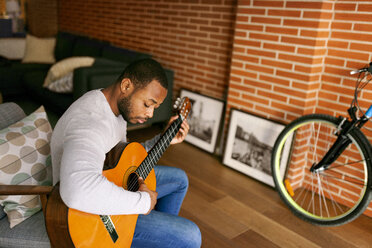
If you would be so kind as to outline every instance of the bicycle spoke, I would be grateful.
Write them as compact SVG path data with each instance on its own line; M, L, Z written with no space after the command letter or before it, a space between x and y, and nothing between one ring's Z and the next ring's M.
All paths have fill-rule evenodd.
M366 160L357 160L359 161L349 162L351 163L346 163L338 165L333 165L329 167L335 168L343 166L348 165L356 164L361 162L365 162ZM368 160L370 159L366 159Z
M337 211L335 205L339 206L338 205L337 202L335 202L331 193L329 194L333 209L334 213L337 214ZM325 187L327 187L327 192L331 192L329 185L329 182L327 178L326 179L326 183L324 183Z
M325 174L321 174L324 176L335 179L339 180L339 181L352 183L357 185L366 186L366 184L364 183L359 183L343 179L340 178L335 176L328 175L323 172ZM361 181L364 181L357 178L353 178L353 179ZM349 175L348 177L350 177Z
M298 195L297 194L296 192L297 197L294 199L296 202L300 199L302 195L306 195L305 194L305 188L302 188L302 189ZM305 196L302 198L302 204L306 198L305 197Z
M315 207L314 202L315 202L314 200L315 196L314 191L315 193L314 189L313 176L311 176L311 200L308 205L306 209L308 211L310 210L310 206L312 208L312 212L314 212ZM299 204L302 206L303 204L304 203Z
M343 211L344 212L339 204L334 199L331 192L332 192L329 186L330 182L329 184L328 178L325 178L326 183L324 183L328 190L330 199L333 207L333 209L336 215L337 215L338 211L337 213L336 205L342 214ZM323 176L322 174L319 175Z
M341 213L344 213L345 212L337 201L335 200L334 199L331 193L330 195L330 199L331 197L332 203L336 206L337 206ZM326 178L325 179L328 183L328 178ZM335 212L337 215L337 211L335 208ZM330 190L329 190L330 192L332 191ZM323 174L322 176L324 176Z

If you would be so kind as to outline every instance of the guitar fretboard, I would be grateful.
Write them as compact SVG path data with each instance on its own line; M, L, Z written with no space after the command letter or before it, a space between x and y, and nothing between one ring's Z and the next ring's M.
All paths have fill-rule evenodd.
M141 164L136 170L139 176L145 179L156 164L159 160L162 155L169 145L172 140L178 132L183 121L183 117L179 114L179 118L174 121L165 132L158 141L149 152L147 157L145 158Z

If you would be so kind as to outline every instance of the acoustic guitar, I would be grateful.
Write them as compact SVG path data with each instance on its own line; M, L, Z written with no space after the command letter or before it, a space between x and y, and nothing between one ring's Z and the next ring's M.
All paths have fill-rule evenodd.
M45 212L47 232L53 247L75 247L79 248L92 247L130 247L133 237L138 215L96 215L69 208L64 204L59 194L59 185L56 185L53 190L48 200ZM172 140L178 132L183 121L189 114L191 107L190 100L186 97L181 100L177 100L174 106L178 112L179 118L175 120L163 134L159 140L148 153L142 145L134 142L127 145L121 155L118 163L115 168L103 171L103 175L110 181L114 183L118 186L130 191L137 191L139 187L138 182L138 177L142 177L148 188L154 191L156 190L156 183L154 167Z

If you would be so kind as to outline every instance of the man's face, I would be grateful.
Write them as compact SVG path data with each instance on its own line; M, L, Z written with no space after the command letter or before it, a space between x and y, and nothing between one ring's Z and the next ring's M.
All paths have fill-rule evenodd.
M120 113L126 121L133 124L138 123L143 123L153 116L154 109L159 107L164 100L167 94L167 89L164 88L159 82L154 80L155 81L150 82L146 87L135 90L129 95L118 100L118 108Z

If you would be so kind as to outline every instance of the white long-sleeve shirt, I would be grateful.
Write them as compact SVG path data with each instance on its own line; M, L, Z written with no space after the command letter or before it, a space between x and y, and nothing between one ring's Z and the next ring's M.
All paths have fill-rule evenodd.
M70 107L59 120L53 132L51 140L51 145L53 172L53 185L60 181L60 191L61 197L67 206L82 211L94 214L108 215L131 214L142 214L147 212L150 207L150 197L148 193L144 192L131 192L117 186L109 181L102 175L102 171L106 153L110 151L118 142L126 142L126 130L127 124L121 115L115 116L101 90L94 90L87 93L72 104Z

